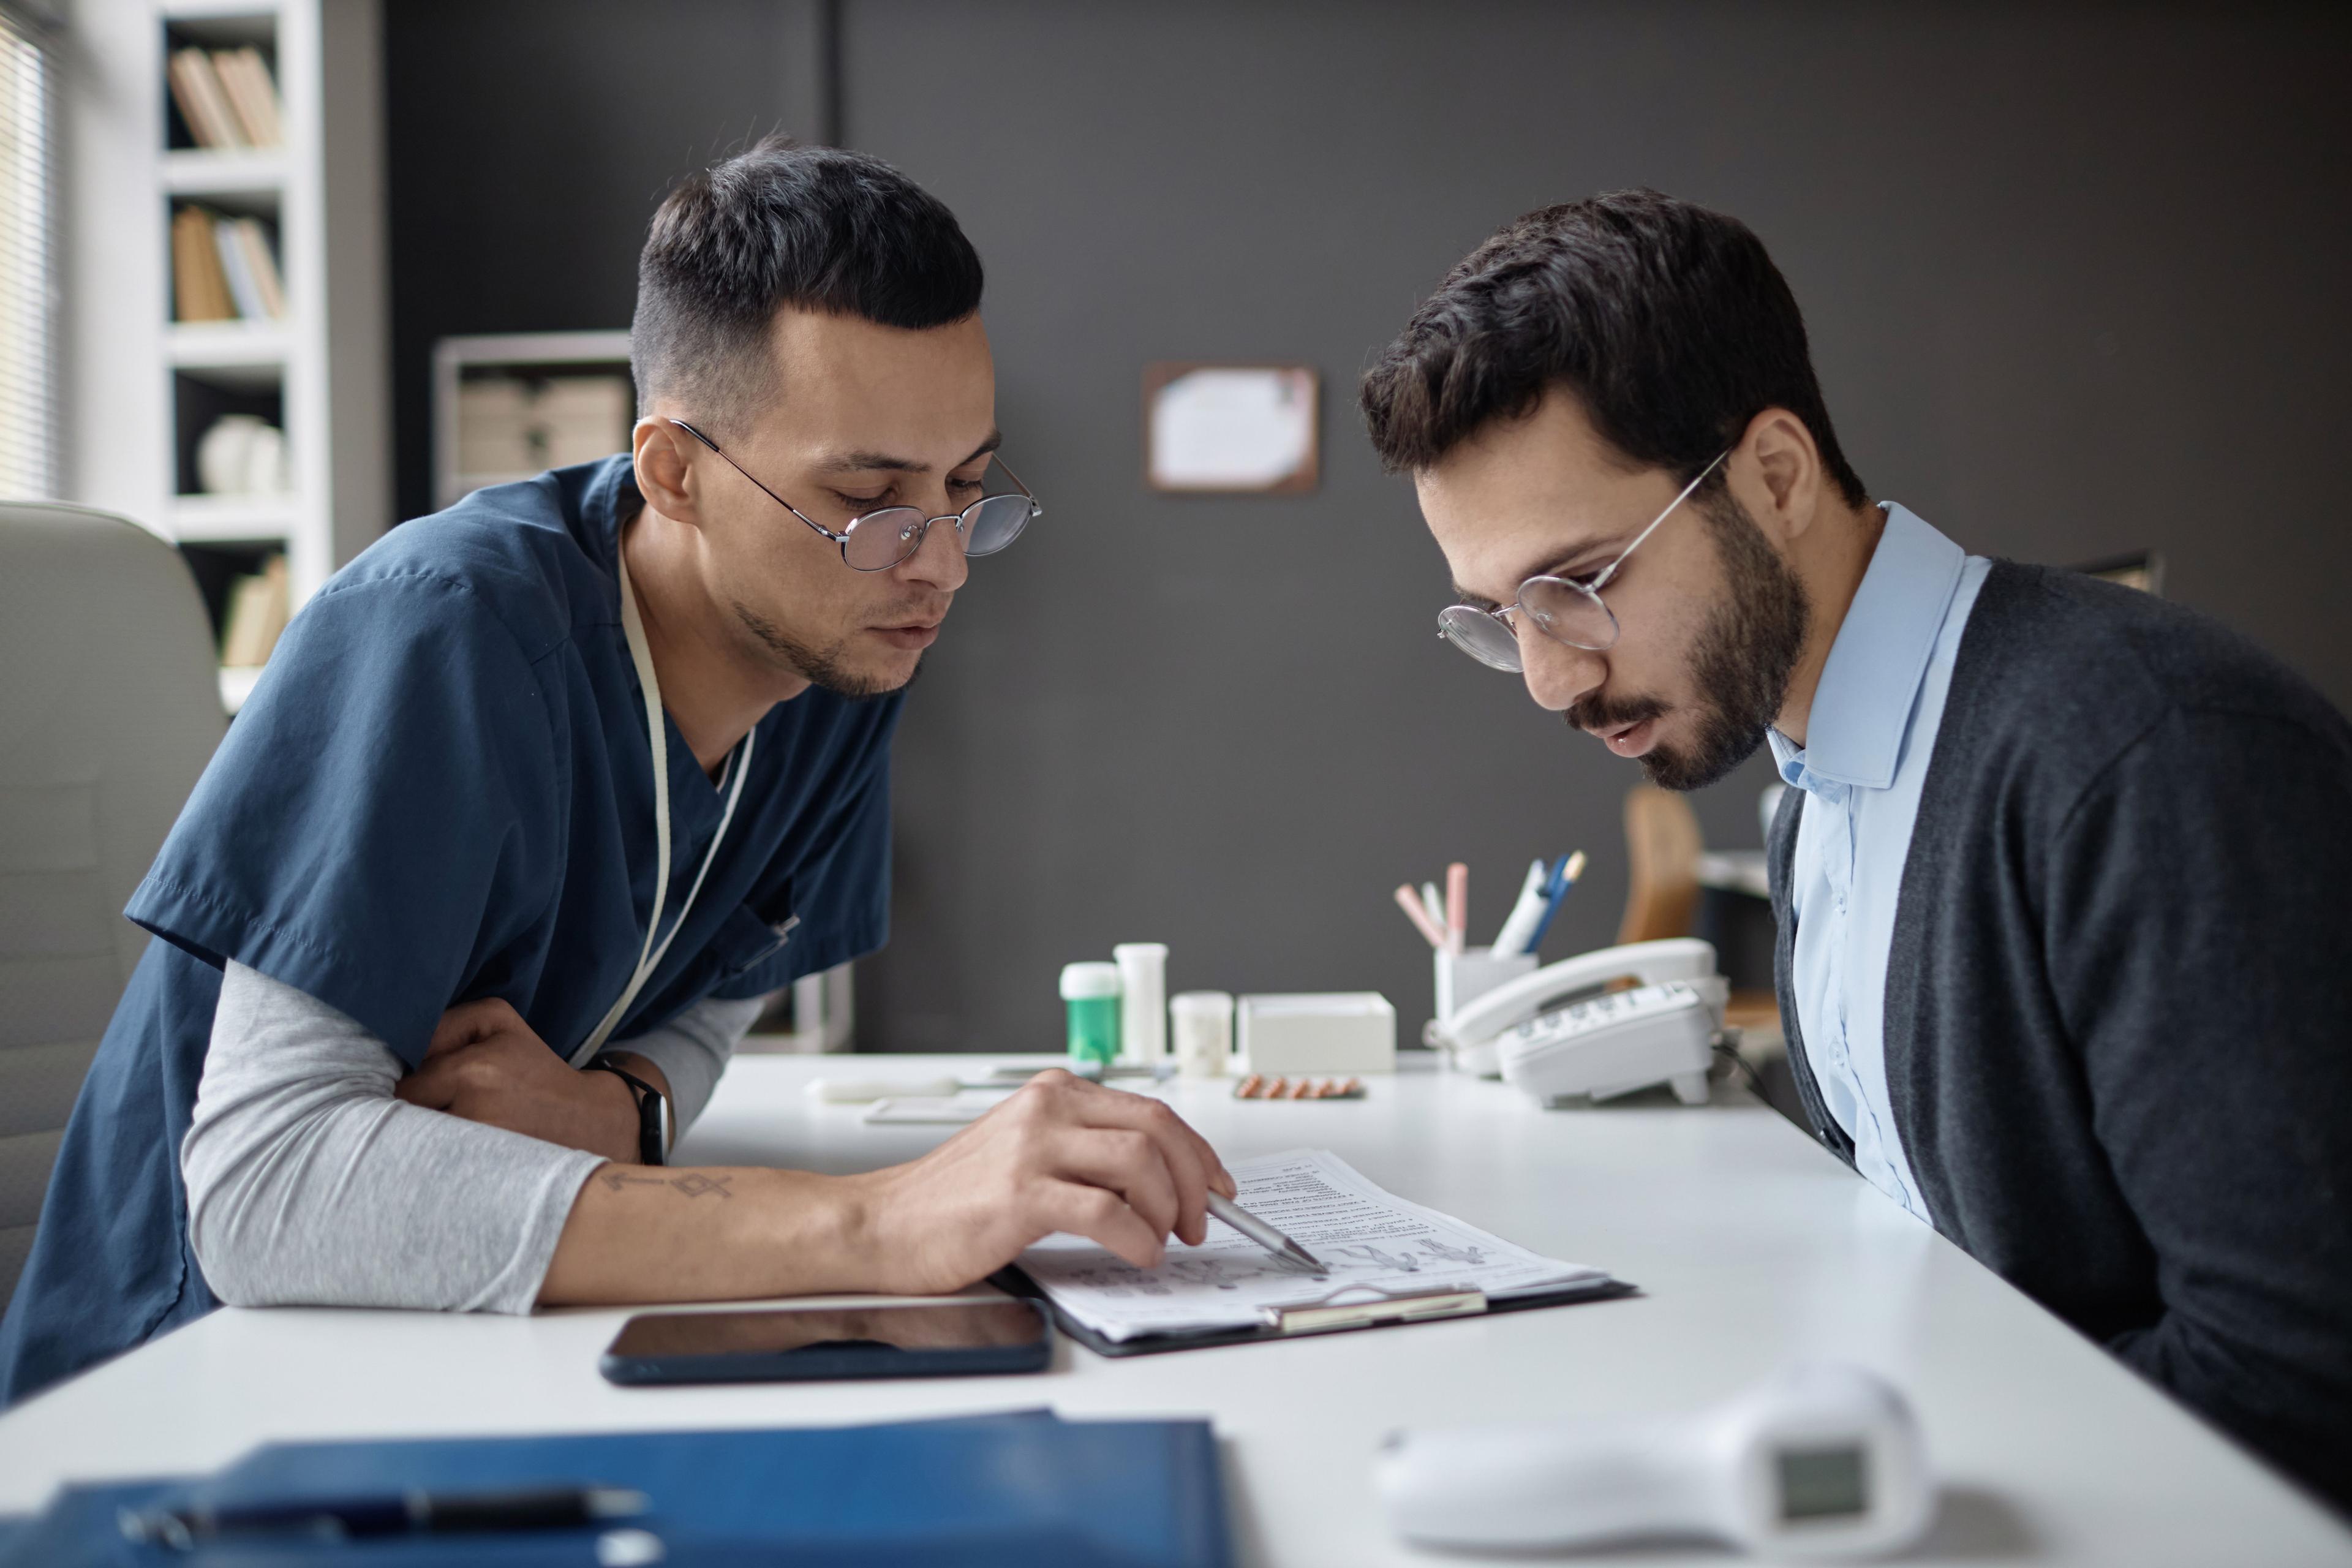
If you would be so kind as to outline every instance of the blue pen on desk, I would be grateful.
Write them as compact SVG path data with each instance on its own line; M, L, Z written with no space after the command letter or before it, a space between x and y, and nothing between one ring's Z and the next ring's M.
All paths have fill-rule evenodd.
M1569 889L1579 879L1586 864L1585 853L1580 850L1562 858L1554 868L1546 895L1546 904L1542 916L1522 951L1531 954L1538 951Z
M557 1531L592 1527L645 1513L649 1502L644 1492L619 1487L556 1485L467 1493L431 1493L418 1488L394 1493L237 1503L143 1513L126 1509L118 1517L125 1539L189 1551L202 1542L226 1537L270 1536L327 1542L404 1535Z

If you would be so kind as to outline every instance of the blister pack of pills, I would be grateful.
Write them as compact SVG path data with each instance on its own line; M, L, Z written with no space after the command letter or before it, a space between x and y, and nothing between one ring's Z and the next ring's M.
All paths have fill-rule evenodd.
M1336 1078L1288 1077L1251 1074L1235 1085L1234 1098L1247 1100L1337 1100L1366 1098L1367 1091L1362 1079L1350 1077L1343 1080Z

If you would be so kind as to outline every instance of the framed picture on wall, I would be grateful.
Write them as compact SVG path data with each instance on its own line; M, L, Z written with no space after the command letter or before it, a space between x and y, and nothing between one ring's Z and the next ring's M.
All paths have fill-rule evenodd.
M1319 383L1316 370L1301 365L1160 362L1147 365L1143 379L1144 476L1150 488L1165 493L1292 494L1312 491L1319 482Z

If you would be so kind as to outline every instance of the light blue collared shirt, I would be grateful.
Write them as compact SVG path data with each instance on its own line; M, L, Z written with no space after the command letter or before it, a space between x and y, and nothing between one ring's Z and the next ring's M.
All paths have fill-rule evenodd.
M1796 921L1791 982L1805 1052L1829 1110L1852 1139L1859 1173L1919 1219L1932 1221L1904 1151L1886 1089L1884 1018L1886 975L1898 896L1916 815L1965 625L1990 568L1899 504L1889 502L1881 538L1832 647L1811 705L1802 749L1774 730L1768 737L1783 780L1808 793L1790 871L1790 905Z

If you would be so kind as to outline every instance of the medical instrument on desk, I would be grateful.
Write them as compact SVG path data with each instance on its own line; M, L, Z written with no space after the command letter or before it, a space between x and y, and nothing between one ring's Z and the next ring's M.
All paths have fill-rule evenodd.
M419 1488L391 1493L210 1505L144 1513L125 1508L117 1518L125 1540L189 1551L201 1542L227 1538L260 1537L325 1542L417 1534L494 1533L573 1530L643 1514L650 1505L644 1492L619 1487L552 1485L468 1493L429 1492Z
M1580 850L1568 856L1555 867L1549 886L1546 889L1546 903L1533 932L1527 940L1523 951L1531 953L1537 952L1562 904L1569 889L1580 879L1586 864L1585 854Z
M1484 1076L1504 1076L1546 1104L1577 1094L1605 1098L1667 1080L1686 1104L1705 1102L1706 1072L1728 994L1711 944L1696 939L1677 938L1604 949L1549 965L1466 1000L1427 1026L1425 1043L1450 1050L1455 1068ZM1614 994L1625 999L1608 1006L1593 1006L1612 984L1630 980L1637 989Z
M1541 858L1531 861L1517 898L1490 946L1497 953L1514 954L1525 952L1546 911L1549 872Z
M1244 1100L1310 1100L1365 1098L1367 1093L1362 1079L1352 1077L1343 1080L1334 1078L1291 1078L1252 1073L1236 1085L1233 1098Z
M1409 884L1401 884L1394 891L1393 898L1418 931L1436 951L1445 951L1447 938L1442 921L1432 919L1423 900Z
M1233 1201L1213 1191L1207 1194L1208 1213L1282 1259L1319 1275L1328 1272L1324 1265L1298 1243L1268 1223L1247 1212Z
M1660 1538L1709 1537L1760 1555L1794 1560L1853 1559L1891 1553L1918 1540L1933 1517L1934 1483L1917 1421L1900 1391L1867 1370L1842 1363L1794 1366L1727 1403L1686 1415L1637 1419L1611 1415L1557 1423L1394 1434L1375 1463L1384 1507L1393 1530L1417 1543L1471 1549L1549 1549Z
M1459 955L1466 946L1468 872L1467 864L1457 862L1448 865L1445 898L1448 950Z

